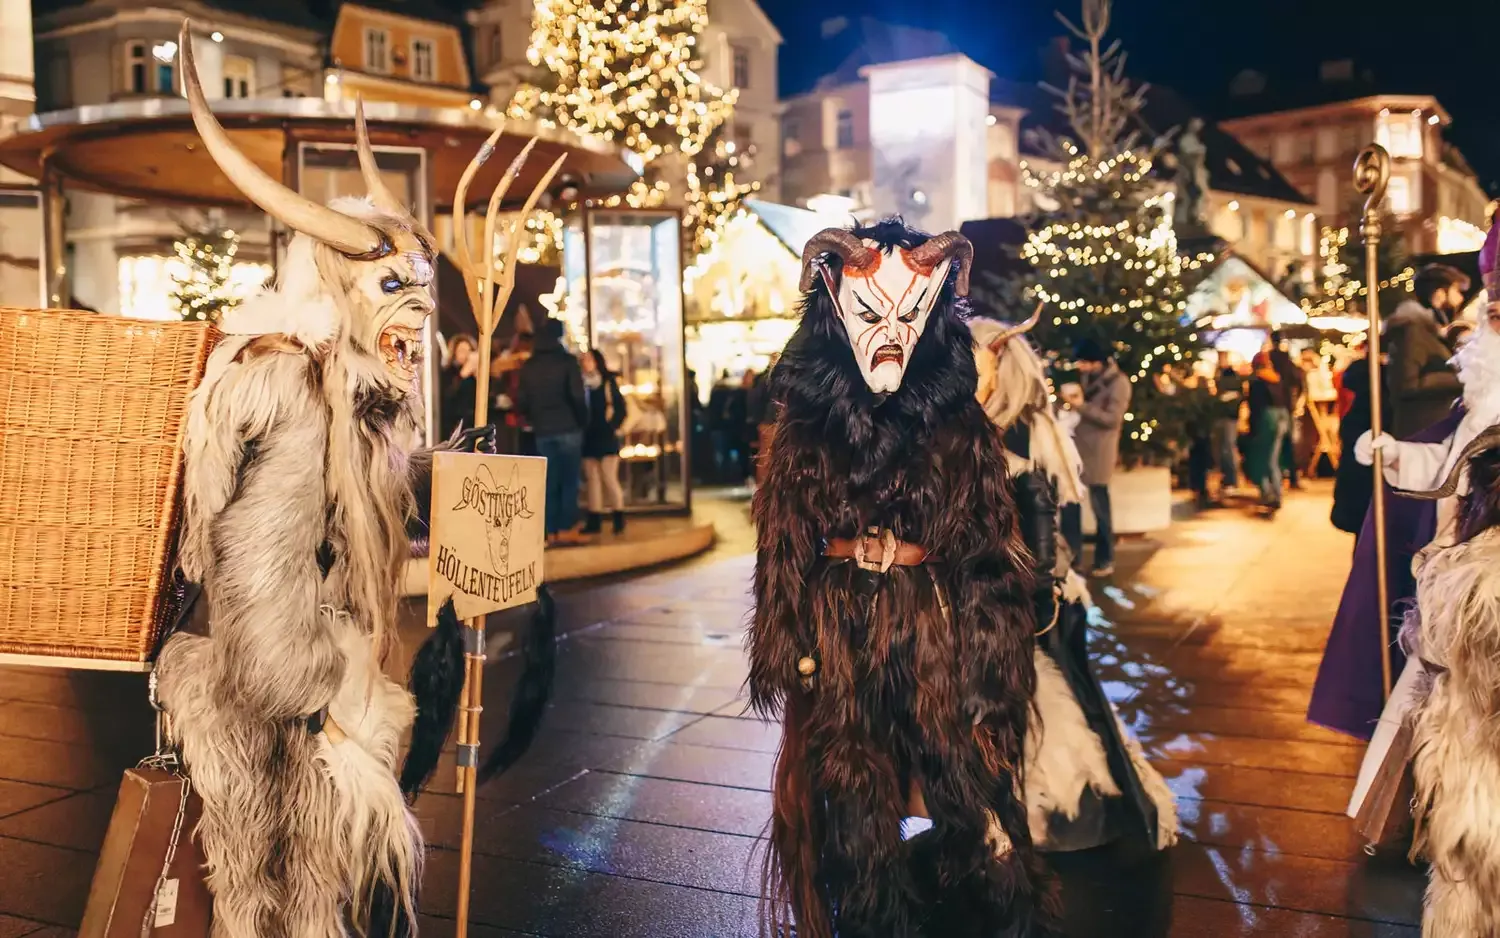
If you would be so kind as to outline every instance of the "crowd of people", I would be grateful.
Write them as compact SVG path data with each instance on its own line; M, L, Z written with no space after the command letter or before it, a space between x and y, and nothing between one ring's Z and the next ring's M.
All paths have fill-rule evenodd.
M533 334L518 334L506 351L495 357L491 386L494 404L510 437L502 445L507 451L538 455L548 459L545 527L549 546L576 546L591 543L609 517L615 535L625 532L625 497L620 478L620 431L626 420L627 406L618 379L598 348L575 355L564 344L565 325L558 319L547 318ZM461 334L450 340L443 374L442 411L446 434L473 425L479 357L475 338ZM579 491L587 495L587 515L579 525Z

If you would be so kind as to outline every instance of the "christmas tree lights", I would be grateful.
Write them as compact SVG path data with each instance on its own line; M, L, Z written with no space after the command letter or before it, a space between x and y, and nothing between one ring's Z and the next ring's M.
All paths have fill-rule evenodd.
M695 46L708 18L706 0L535 0L529 61L546 76L519 89L510 109L515 115L542 118L580 133L619 141L649 162L672 150L689 155L699 152L711 133L730 115L737 94L713 88L700 78Z
M1321 264L1319 272L1319 290L1316 296L1302 300L1301 305L1310 317L1365 315L1363 299L1369 293L1363 275L1366 264L1365 251L1362 241L1352 238L1348 227L1325 227L1321 229L1319 248ZM1377 249L1377 263L1381 271L1398 271L1378 284L1383 315L1388 315L1414 286L1415 270L1406 263L1402 252L1400 231L1393 219L1387 218L1381 227L1385 233Z
M744 197L760 187L739 173L751 156L722 139L722 129L732 114L738 92L719 90L702 79L696 55L697 39L707 22L707 0L536 0L528 59L535 68L514 94L506 113L623 144L643 158L647 173L629 192L597 203L604 206L655 207L671 203L684 208L684 248L691 257L710 248ZM526 254L544 258L560 247L560 225L532 226Z
M173 302L183 319L217 323L223 314L237 305L239 301L232 291L230 282L240 237L232 229L219 232L196 234L174 242L174 251L184 267L182 272L173 274Z

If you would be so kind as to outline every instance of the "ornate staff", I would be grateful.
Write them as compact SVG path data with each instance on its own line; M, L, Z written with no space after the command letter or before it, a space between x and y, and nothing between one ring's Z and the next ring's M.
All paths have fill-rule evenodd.
M453 200L454 258L464 278L478 330L479 365L476 377L475 426L487 425L492 336L497 325L497 309L502 313L514 287L516 265L524 224L567 156L561 155L537 184L509 226L505 257L497 259L494 249L496 222L501 203L536 143L533 137L514 159L489 199L485 216L484 237L478 257L470 252L466 235L466 201L469 186L481 166L493 155L494 146L504 130L503 122L491 134L462 174ZM463 798L456 936L460 938L467 936L472 860L485 645L485 615L465 622L465 685L458 717L456 790Z
M1354 182L1356 190L1366 195L1361 231L1366 251L1367 312L1369 321L1367 361L1371 392L1371 435L1377 446L1383 432L1382 403L1378 247L1382 232L1379 211L1389 181L1390 157L1380 144L1371 144L1358 155L1354 168ZM1377 584L1383 684L1383 697L1388 700L1392 690L1392 677L1389 653L1391 642L1389 615L1383 462L1377 449L1373 467L1373 500L1377 569Z

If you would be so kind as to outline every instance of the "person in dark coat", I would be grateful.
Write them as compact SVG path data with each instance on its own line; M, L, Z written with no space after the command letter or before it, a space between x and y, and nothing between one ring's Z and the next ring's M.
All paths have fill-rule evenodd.
M587 538L574 530L577 524L584 430L588 423L588 408L579 361L563 347L564 323L549 317L536 333L533 353L520 368L517 384L516 409L525 419L533 432L538 455L547 459L546 530L550 546L569 546L587 543Z
M606 499L612 512L614 534L622 534L625 528L625 499L619 476L619 460L620 442L618 434L626 419L626 401L619 387L617 377L609 368L602 353L592 348L581 357L583 379L588 401L588 422L585 429L582 454L589 513L584 530L585 534L600 534Z
M477 341L471 335L456 335L450 340L448 361L443 369L442 386L439 411L442 421L441 435L446 439L459 427L470 429L474 427L475 414L478 364Z
M1340 375L1340 389L1348 395L1348 408L1341 417L1339 427L1341 455L1335 478L1333 501L1330 520L1337 529L1353 534L1359 533L1373 496L1373 475L1370 467L1359 464L1354 455L1355 443L1364 432L1371 430L1372 402L1369 362L1362 357L1350 363ZM1391 409L1388 395L1382 395L1382 427L1389 427Z
M1386 322L1385 343L1389 351L1390 373L1389 381L1392 415L1390 433L1398 440L1405 439L1448 416L1462 389L1455 371L1449 363L1453 351L1441 332L1462 308L1463 300L1469 281L1463 273L1447 265L1433 264L1423 268L1416 276L1411 297L1400 304Z

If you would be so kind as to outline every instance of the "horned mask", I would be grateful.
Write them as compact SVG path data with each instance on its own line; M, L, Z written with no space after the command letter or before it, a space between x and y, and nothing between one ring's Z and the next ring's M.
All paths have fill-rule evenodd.
M1045 303L1039 301L1033 313L1026 321L1014 326L1005 326L990 320L975 320L971 324L975 342L975 355L978 374L977 398L981 404L985 404L996 390L1000 363L1012 339L1027 333L1038 324Z
M956 295L967 296L973 252L971 243L956 231L939 234L912 250L897 245L886 254L875 241L861 240L848 230L832 227L813 236L804 248L801 287L804 293L813 289L816 278L821 277L844 325L855 359L870 390L878 394L892 393L900 387L916 345L924 330L953 263L957 262ZM841 261L836 277L827 255L836 255Z
M424 353L425 323L434 310L435 250L433 238L382 181L369 143L362 102L356 105L357 152L368 199L339 199L325 206L304 197L269 176L239 150L213 114L203 92L195 65L189 23L184 21L179 37L179 70L194 123L213 161L246 198L295 232L331 249L331 255L344 268L329 289L343 292L344 323L339 324L357 350L379 358L385 377L394 385L415 391Z

